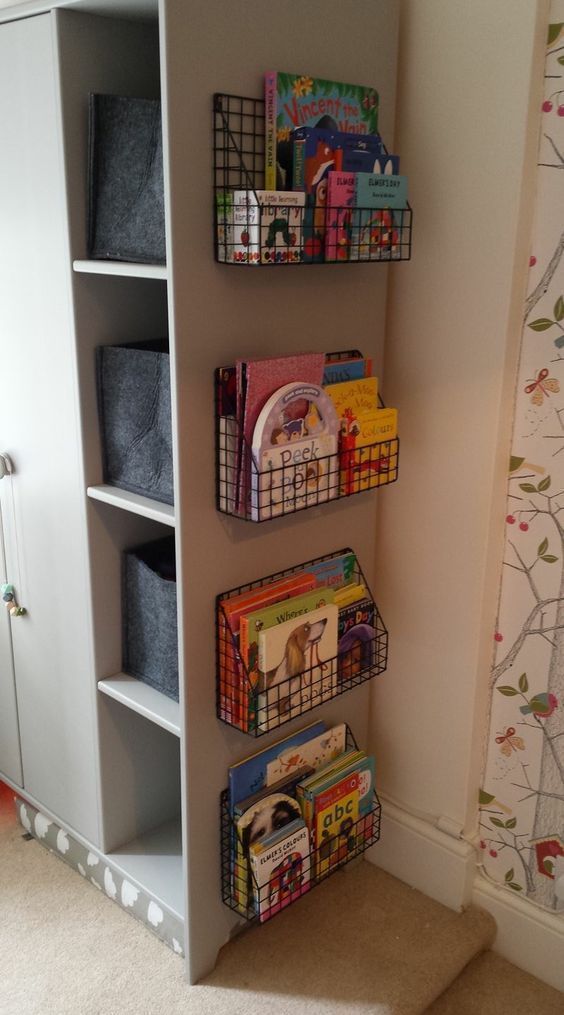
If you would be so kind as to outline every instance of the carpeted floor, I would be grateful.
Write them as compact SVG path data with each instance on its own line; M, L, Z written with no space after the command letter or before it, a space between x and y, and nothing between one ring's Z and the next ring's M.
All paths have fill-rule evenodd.
M482 955L494 936L493 920L476 908L458 915L364 862L338 874L270 923L242 934L222 950L216 968L203 984L189 988L184 980L182 960L35 840L25 840L13 816L11 798L0 807L0 1012L4 1015L263 1015L417 1015L429 1010L437 1015L555 1015L564 1012L563 996L490 954Z

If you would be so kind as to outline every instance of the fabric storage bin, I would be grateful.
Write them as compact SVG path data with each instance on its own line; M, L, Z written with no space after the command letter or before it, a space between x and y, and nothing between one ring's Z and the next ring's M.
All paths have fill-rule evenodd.
M122 260L146 263L165 263L165 229L162 138L160 101L96 94L90 96L89 119L89 202L88 245L90 258Z
M169 344L165 339L117 346L104 346L97 349L98 399L101 431L104 482L173 505L173 475Z
M169 536L125 552L123 560L123 670L177 701L179 697L178 686L178 652L176 576L174 536Z

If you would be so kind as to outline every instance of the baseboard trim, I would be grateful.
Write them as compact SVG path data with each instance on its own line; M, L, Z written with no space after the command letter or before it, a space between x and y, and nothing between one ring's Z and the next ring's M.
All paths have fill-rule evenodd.
M453 837L429 822L411 814L384 798L382 802L382 830L380 842L367 853L368 860L399 879L452 909L459 911L471 903L473 885L476 868L476 854L474 848L463 839Z
M501 885L491 881L483 873L478 872L473 886L472 901L492 915L498 928L493 950L515 965L560 991L564 993L564 966L562 960L564 953L564 918L540 908Z

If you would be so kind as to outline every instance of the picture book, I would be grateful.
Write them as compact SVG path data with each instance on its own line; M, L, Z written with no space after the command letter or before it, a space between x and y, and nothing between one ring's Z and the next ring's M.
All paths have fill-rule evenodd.
M227 190L225 191L217 191L215 195L216 209L216 237L218 260L222 262L226 262L231 261L234 241L233 218L233 196L231 191Z
M352 219L355 194L355 177L353 173L330 172L328 176L326 220L325 251L325 261L349 260L352 232Z
M251 497L251 518L261 520L327 501L337 495L339 483L338 446L339 423L333 404L321 386L299 381L278 388L265 403L257 418L252 441L252 453L257 469L252 474Z
M346 725L342 723L327 730L299 745L291 744L281 751L278 756L267 763L266 770L266 783L269 787L276 784L281 779L295 775L305 767L310 767L315 771L324 767L345 751L346 741Z
M382 408L370 413L362 413L357 416L350 410L341 426L340 462L341 466L341 492L346 493L357 492L381 485L383 475L387 483L397 478L397 456L387 443L397 436L397 409Z
M237 415L242 431L243 442L239 473L238 507L246 507L250 496L250 477L251 473L250 454L246 452L252 445L254 429L260 412L266 400L272 393L285 384L295 381L319 385L323 377L324 361L324 353L303 353L286 356L246 360L237 360L236 365ZM294 407L298 415L302 412L304 403L299 403Z
M361 357L357 357L349 359L327 361L324 368L323 381L323 386L354 380L361 379L371 376L372 372L372 360Z
M341 864L357 851L356 834L356 825L359 818L360 776L359 771L354 771L330 788L316 796L314 808L315 836L315 877L324 877L335 867Z
M355 177L355 206L360 209L383 208L404 208L407 204L407 177L394 174L375 174L357 173Z
M340 610L347 606L356 602L366 597L367 591L365 584L354 582L335 591L333 600L335 604Z
M359 778L359 822L358 828L364 840L372 828L372 818L375 764L373 756L366 756L364 751L351 750L338 757L328 766L299 783L296 788L296 795L299 800L303 815L309 828L315 832L315 818L316 801L319 795L329 790L346 777L357 771Z
M219 613L220 665L220 693L225 702L230 718L225 717L230 722L246 731L254 713L252 705L252 696L249 692L249 680L241 659L240 626L241 618L249 611L259 609L315 588L315 577L302 572L269 583L241 594L221 601Z
M377 134L378 106L378 92L373 88L316 78L304 74L300 75L269 71L265 76L265 187L272 189L289 187L292 179L292 153L291 130L297 127L318 127L324 129L361 134Z
M245 690L242 707L242 729L254 730L258 724L264 730L264 717L259 700L258 705L259 713L257 717L257 694L263 690L259 661L259 632L294 618L298 618L332 601L332 590L316 588L299 596L290 597L240 617L240 637L239 652L245 668L244 686ZM306 583L311 582L313 576L307 575Z
M352 260L373 260L392 259L400 255L399 243L403 216L401 210L392 210L407 208L407 177L396 175L374 175L359 173L356 178L355 211L353 217Z
M252 190L239 190L233 192L233 217L231 255L227 260L238 263L260 264L260 213L258 203Z
M275 841L251 847L250 860L255 910L259 913L260 922L264 922L309 890L311 876L310 839L308 830L302 820L292 824L284 835L284 829Z
M375 376L362 379L325 386L325 390L331 399L340 420L344 418L347 413L352 413L357 417L363 414L375 412L378 406L378 381Z
M333 603L310 612L303 618L297 618L259 632L259 668L261 672L261 686L266 689L259 699L260 728L273 729L283 722L333 697L337 688L337 633L338 609Z
M322 180L326 180L330 171L341 171L343 150L338 138L343 136L330 130L308 127L301 127L292 131L293 156L293 169L292 186L294 191L303 191L307 195L315 194L316 189Z
M342 160L342 173L356 173L361 172L376 173L384 172L386 167L388 172L391 171L391 166L395 167L394 172L399 172L399 160L397 156L389 156L385 151L385 147L379 135L360 135L350 134L344 136L341 145L343 151Z
M349 681L353 685L360 677L373 663L376 637L375 620L375 605L372 599L368 597L352 604L339 608L338 623L338 680L341 685Z
M257 195L261 206L260 219L260 246L262 263L300 263L303 258L303 228L305 195L288 191L258 191Z
M290 735L278 742L229 767L228 772L229 799L230 813L233 816L235 806L239 801L261 789L266 783L267 765L271 762L276 761L281 754L301 748L306 742L322 735L326 729L326 724L322 721L318 721Z
M252 882L249 865L249 852L251 846L267 836L275 829L279 829L297 819L301 818L300 806L294 798L285 793L273 793L262 798L235 820L236 831L233 858L233 898L243 912L252 904L253 897Z
M308 566L307 570L315 579L317 587L324 587L336 589L351 582L354 576L357 563L356 555L350 551L343 554L314 562Z
M294 797L296 784L314 772L312 766L304 765L290 774L285 775L270 785L264 786L258 791L237 803L234 808L234 817L239 818L248 810L256 805L267 796L280 793Z

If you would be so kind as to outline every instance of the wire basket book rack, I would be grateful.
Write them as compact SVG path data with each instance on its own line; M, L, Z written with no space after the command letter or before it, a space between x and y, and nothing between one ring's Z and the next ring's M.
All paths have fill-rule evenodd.
M220 263L238 266L283 266L327 263L350 264L404 261L411 258L413 213L409 203L399 208L386 208L328 205L318 198L314 207L300 192L290 193L280 202L271 195L269 200L261 196L264 186L265 136L265 100L219 93L213 95L213 141L214 239L215 258ZM383 154L388 154L383 144Z
M348 547L331 554L306 562L219 595L216 602L217 634L217 716L224 723L256 738L283 726L290 721L374 678L386 669L388 654L388 634L354 552ZM268 676L260 673L258 666L258 632L250 632L244 660L240 652L239 639L230 626L230 600L255 589L267 588L271 582L303 572L316 565L343 557L350 561L350 572L347 576L347 582L365 585L366 595L362 601L350 606L348 629L339 631L339 653L331 658L320 660L313 651L303 656L304 668L292 676L270 682ZM316 590L323 599L323 587Z
M356 821L343 815L338 834L311 845L305 853L286 852L266 882L259 884L248 860L248 844L244 842L236 820L231 815L229 792L226 788L220 796L220 842L222 899L226 906L248 921L264 922L295 902L375 844L380 839L381 807L376 791L372 790L363 811ZM346 750L357 750L356 741L348 725L346 731Z

